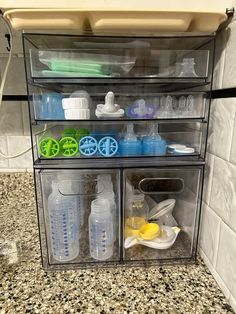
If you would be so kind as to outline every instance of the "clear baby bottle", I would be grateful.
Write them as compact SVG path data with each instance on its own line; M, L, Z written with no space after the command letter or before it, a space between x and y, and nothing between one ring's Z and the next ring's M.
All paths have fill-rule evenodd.
M101 197L106 199L109 201L113 222L113 241L116 241L118 228L118 217L117 206L115 200L115 194L113 190L113 185L110 174L100 174L102 175L98 175L97 188L98 197L97 198Z
M100 260L106 260L110 258L113 254L113 219L110 207L109 201L104 198L100 197L92 201L91 206L91 212L89 218L89 240L90 254L93 259Z
M141 227L147 223L146 219L148 212L148 206L145 200L145 196L137 190L134 190L132 197L132 207L127 210L128 214L128 217L126 218L125 227L125 237L133 236L138 235L138 231Z
M79 219L76 196L70 194L66 195L62 194L61 189L63 189L58 181L52 181L52 191L48 198L49 227L52 253L53 258L58 261L63 262L70 261L74 259L78 256L79 252Z
M134 132L134 127L133 123L128 123L127 126L127 130L125 135L123 139L120 140L119 144L120 150L120 154L123 156L140 156L142 153L142 145L140 139L139 140Z
M181 64L182 67L180 73L178 77L198 77L198 76L195 71L194 64L195 66L194 58L184 58L182 63Z

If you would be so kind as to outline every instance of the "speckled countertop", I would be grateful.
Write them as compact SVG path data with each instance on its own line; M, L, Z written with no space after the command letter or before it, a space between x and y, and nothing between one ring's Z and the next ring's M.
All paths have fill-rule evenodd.
M64 313L131 313L136 314L151 313L234 313L231 309L210 273L200 258L196 265L179 266L151 267L92 269L45 273L41 266L33 183L32 174L28 173L0 174L0 236L12 240L18 240L23 249L22 262L12 266L8 266L5 260L0 257L0 314L29 313L51 314Z

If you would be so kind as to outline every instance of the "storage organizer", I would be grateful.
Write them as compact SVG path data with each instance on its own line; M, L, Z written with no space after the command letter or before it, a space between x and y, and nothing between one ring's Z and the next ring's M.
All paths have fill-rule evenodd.
M36 191L43 266L48 270L90 266L127 265L162 263L195 262L196 255L209 115L214 49L214 34L179 33L148 37L96 36L23 33L23 39L28 91Z

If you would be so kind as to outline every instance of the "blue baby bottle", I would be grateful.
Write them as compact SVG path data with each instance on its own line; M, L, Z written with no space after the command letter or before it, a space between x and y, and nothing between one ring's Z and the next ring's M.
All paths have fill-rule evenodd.
M142 144L141 140L139 140L134 132L134 127L133 123L128 123L127 126L127 130L125 135L123 139L120 140L119 145L119 149L121 156L138 156L142 155Z
M166 147L167 149L166 141L162 139L160 135L158 133L158 125L154 123L153 122L150 126L150 130L148 136L145 136L142 141L142 147L144 156L145 155L158 156L167 154L166 153Z
M62 106L62 95L59 93L53 92L49 93L42 93L37 99L37 110L36 110L38 118L44 120L64 120L64 112Z

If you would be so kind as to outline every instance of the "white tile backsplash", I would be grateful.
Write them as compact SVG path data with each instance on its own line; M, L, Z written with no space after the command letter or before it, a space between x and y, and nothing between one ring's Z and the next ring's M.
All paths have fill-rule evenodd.
M214 166L212 184L210 203L210 207L233 229L236 231L236 166L229 163L215 156L214 162Z
M19 153L31 147L31 141L29 136L9 136L7 137L8 151L9 155L14 155ZM24 169L28 169L32 168L32 153L30 149L29 151L23 154L23 155L16 158L9 159L9 167L15 169L17 169L22 168L22 164Z
M207 202L209 206L203 214L201 239L200 244L200 250L202 257L224 293L229 300L232 307L236 312L236 273L235 269L236 265L236 113L235 109L236 105L236 98L215 99L212 103L209 131L208 154L210 151L210 158L208 158L207 164L213 165L212 169L206 171L205 186L203 196L204 202ZM229 88L236 87L236 20L234 18L225 31L221 32L216 40L217 45L216 50L215 68L213 84L213 89ZM218 242L217 256L213 258L214 254L211 237L215 234L214 241ZM220 231L219 235L215 225L215 221L220 221ZM204 236L204 232L208 238L207 240ZM236 4L236 0L234 0L234 7Z
M225 60L224 56L225 56L227 35L228 30L226 29L224 30L222 30L218 35L216 39L215 59L214 73L213 78L213 88L214 90L223 88L222 87L223 76L224 70L224 66Z
M208 150L209 152L226 160L229 160L231 148L231 144L235 117L236 111L236 98L227 98L225 99L216 99L212 101L211 108L210 122L209 126L208 143Z
M13 95L26 95L26 82L25 78L24 61L22 57L13 57L10 64L8 72L4 90L4 94ZM0 55L0 68L1 78L5 68L7 60L7 58Z
M216 270L226 284L232 296L236 297L236 273L235 269L236 265L236 235L226 224L222 223L221 228L219 242L218 253L217 257Z
M13 43L13 54L22 54L23 50L22 43L22 38L19 34L19 36L14 36L12 41ZM5 55L9 53L7 49L8 45L8 42L6 37L5 36L6 33L9 33L7 32L3 33L0 33L0 55L3 54Z
M203 195L202 197L204 202L209 205L210 201L211 189L212 185L212 181L214 162L214 155L210 154L211 153L206 153L206 161L204 177L204 182Z
M3 135L23 135L23 126L22 111L21 102L9 101L3 101L1 106L0 123L0 134Z
M222 88L226 88L235 87L236 85L236 61L235 63L236 57L236 21L233 21L233 22L229 24L227 32L227 41L225 53L224 69L223 73Z
M234 123L234 127L232 141L230 156L230 162L234 163L236 166L236 119L235 117Z
M210 271L221 289L225 296L228 301L230 297L230 292L224 281L222 279L213 266L210 262L209 260L202 249L199 250L201 256L203 259L206 265Z
M211 208L206 205L208 204L203 203L202 206L201 224L200 237L200 245L205 254L213 266L215 266L215 264L217 253L218 244L220 228L220 223L221 219L214 212Z
M22 110L23 127L23 131L24 135L25 135L29 136L30 134L30 127L29 116L28 103L26 102L21 102Z
M7 141L6 136L0 136L0 152L5 155L9 154L8 153L7 148ZM9 168L9 164L7 159L6 159L1 156L0 157L0 167L1 169L5 169Z

